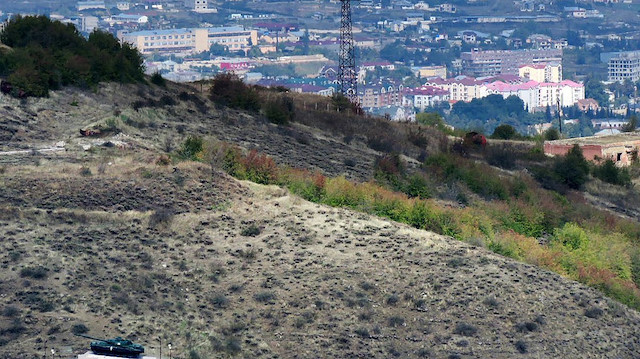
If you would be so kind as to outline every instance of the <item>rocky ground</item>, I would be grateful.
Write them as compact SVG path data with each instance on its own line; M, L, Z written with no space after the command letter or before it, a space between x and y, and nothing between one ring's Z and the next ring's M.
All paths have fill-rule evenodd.
M155 164L168 138L174 146L188 134L199 133L263 150L280 162L320 169L331 175L342 174L355 178L368 178L374 153L356 139L350 143L299 125L284 128L191 100L160 108L131 109L131 104L145 98L138 88L106 87L93 94L68 90L55 93L48 99L20 101L0 96L2 115L22 121L0 121L1 151L28 149L29 154L0 156L0 358L35 358L53 347L65 359L87 350L89 341L72 335L79 332L101 337L124 336L144 344L149 354L158 356L160 338L167 358L167 343L173 343L173 358L281 358L421 357L444 358L635 358L640 350L640 315L594 290L551 273L454 240L367 215L308 203L279 188L239 182L200 163L184 162L168 166ZM123 133L91 139L79 136L77 129L100 125L116 117ZM64 151L51 153L29 151L50 146L65 140Z

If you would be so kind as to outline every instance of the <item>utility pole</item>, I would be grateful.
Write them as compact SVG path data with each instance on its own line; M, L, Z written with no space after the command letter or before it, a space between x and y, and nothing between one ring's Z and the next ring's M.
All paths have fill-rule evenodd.
M562 124L561 113L560 100L561 99L557 98L557 114L559 126L559 131L562 136Z

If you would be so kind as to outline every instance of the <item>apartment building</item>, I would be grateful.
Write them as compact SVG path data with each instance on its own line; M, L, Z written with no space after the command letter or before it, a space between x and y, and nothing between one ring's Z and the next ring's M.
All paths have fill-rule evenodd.
M640 78L640 51L629 51L627 52L622 52L610 58L608 62L608 77L609 81L615 81L622 82L628 79L634 82L638 81Z
M483 97L479 92L479 88L482 82L470 77L458 77L449 79L435 78L431 79L425 83L425 86L430 86L439 88L449 92L449 100L454 101L461 101L468 102L476 98Z
M358 96L359 102L362 107L373 107L375 108L389 106L398 106L402 104L402 94L405 86L391 83L379 83L368 85L358 87Z
M148 54L156 52L161 53L196 53L208 51L212 44L219 44L226 47L230 51L248 51L253 45L257 44L257 31L253 30L246 30L240 26L232 27L202 28L195 28L141 31L125 34L121 36L121 41L130 43L138 49L142 54Z
M547 82L558 83L562 81L562 65L559 63L543 63L539 64L531 64L521 65L519 68L519 77L529 80L540 82Z
M505 98L513 95L518 97L523 101L525 106L530 112L548 107L547 106L555 108L558 104L562 107L568 107L578 103L578 101L585 98L585 94L584 85L569 80L565 80L558 83L540 82L530 80L530 81L518 84L509 84L499 81L497 81L484 85L482 91L485 96L493 94L497 94L501 95Z
M432 107L439 103L449 101L449 91L439 88L431 86L421 86L423 87L406 89L403 95L402 101L402 105L416 108L423 112L427 107Z
M491 50L483 51L475 49L470 52L465 52L461 54L462 66L463 73L476 77L491 76L502 74L507 74L518 75L520 66L526 64L555 63L561 63L562 59L562 49L534 49L512 50Z
M416 67L412 68L413 72L417 76L421 78L425 78L438 77L444 79L447 77L447 70L446 66L424 66L420 67Z

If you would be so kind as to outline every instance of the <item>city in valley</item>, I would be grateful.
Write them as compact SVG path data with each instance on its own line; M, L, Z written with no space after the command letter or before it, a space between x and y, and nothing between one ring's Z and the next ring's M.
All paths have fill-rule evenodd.
M569 137L618 132L628 114L636 112L637 82L640 78L640 30L636 24L638 5L629 0L567 3L542 1L459 1L448 3L367 0L354 3L351 10L355 52L358 101L365 111L400 121L413 121L419 112L437 111L446 117L448 123L457 128L476 128L491 133L498 124L487 119L470 120L464 110L456 108L456 104L495 95L519 97L528 115L510 122L519 132L530 135L541 133L562 121ZM272 1L234 1L216 2L205 0L131 2L91 0L87 1L34 1L2 4L0 11L5 20L16 14L42 14L77 27L85 36L95 30L106 31L139 50L144 55L147 74L157 72L170 81L189 82L212 78L219 72L234 72L247 83L265 86L283 86L295 92L332 96L337 91L341 9L339 1L276 2Z

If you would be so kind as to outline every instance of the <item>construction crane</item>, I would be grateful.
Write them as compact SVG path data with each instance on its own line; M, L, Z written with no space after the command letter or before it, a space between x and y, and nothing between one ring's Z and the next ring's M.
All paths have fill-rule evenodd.
M338 91L350 100L354 104L358 104L357 79L357 72L355 63L354 42L352 28L351 11L350 0L341 0L341 16L340 39L339 61L338 84Z

